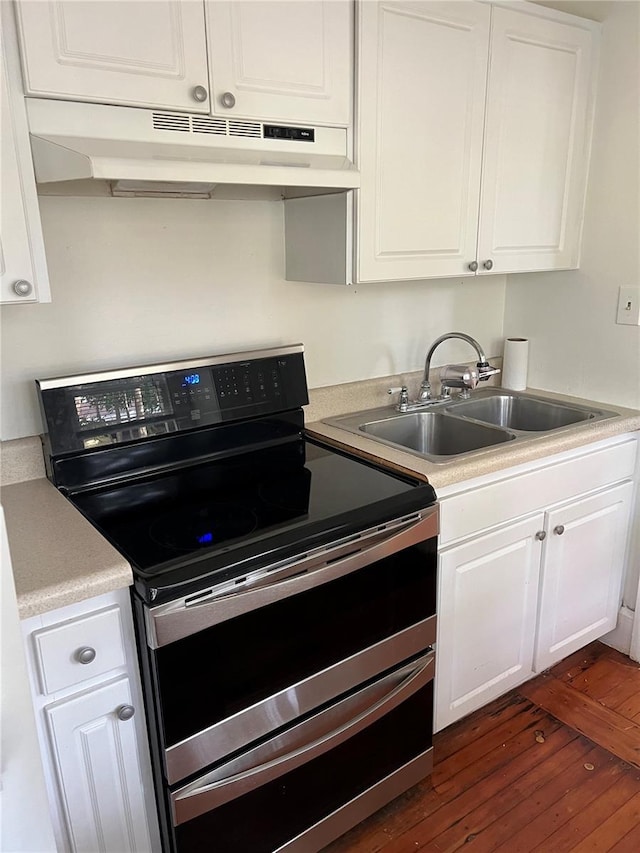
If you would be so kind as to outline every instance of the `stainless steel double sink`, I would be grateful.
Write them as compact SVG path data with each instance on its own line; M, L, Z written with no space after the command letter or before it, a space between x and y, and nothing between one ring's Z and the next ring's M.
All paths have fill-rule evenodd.
M445 462L458 455L471 453L509 442L520 441L535 434L547 433L568 428L581 423L598 421L617 417L618 413L576 404L558 403L526 393L497 388L490 388L475 392L467 399L449 399L430 404L427 408L404 413L386 407L324 420L326 424L346 430L403 450L435 462Z

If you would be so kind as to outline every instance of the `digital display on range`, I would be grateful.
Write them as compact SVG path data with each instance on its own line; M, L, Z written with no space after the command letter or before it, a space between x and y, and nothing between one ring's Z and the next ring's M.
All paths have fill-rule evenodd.
M199 373L194 373L183 376L182 387L187 387L199 384L201 378Z

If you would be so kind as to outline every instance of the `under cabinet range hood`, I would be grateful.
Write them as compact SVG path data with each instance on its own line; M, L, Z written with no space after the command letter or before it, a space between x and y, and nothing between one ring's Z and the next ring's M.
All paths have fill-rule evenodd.
M96 179L111 182L113 186L152 188L150 194L161 194L166 185L168 195L188 194L189 187L196 187L194 194L203 194L203 188L224 184L281 187L284 195L344 191L359 187L360 175L347 155L347 132L345 128L304 126L145 109L31 98L26 101L36 179L40 183Z

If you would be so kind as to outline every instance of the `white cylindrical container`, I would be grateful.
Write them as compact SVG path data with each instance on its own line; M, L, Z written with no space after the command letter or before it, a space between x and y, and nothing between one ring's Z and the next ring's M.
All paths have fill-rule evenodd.
M504 346L502 376L502 387L514 390L525 390L527 386L528 357L529 353L529 343L528 339L522 338L506 338Z

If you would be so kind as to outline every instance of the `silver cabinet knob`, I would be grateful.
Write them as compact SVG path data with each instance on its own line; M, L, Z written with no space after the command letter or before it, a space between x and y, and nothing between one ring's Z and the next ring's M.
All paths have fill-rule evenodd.
M535 538L540 541L543 541L546 537L546 531L542 530L540 531L539 531L535 534Z
M564 525L557 525L554 529L554 533L557 535L561 535L564 533L565 529Z
M473 272L477 271L478 267L478 262L475 260L468 264L468 269Z
M226 92L221 95L220 101L222 106L226 108L233 108L236 103L236 99L232 92Z
M484 269L489 270L493 269L493 262L491 259L487 259L489 260L484 261L483 265Z
M135 708L131 705L123 704L116 709L116 714L118 718L122 721L126 721L130 719L134 716L135 712Z
M79 663L84 664L90 664L95 660L96 656L96 650L91 647L82 647L76 651L75 658Z
M198 102L202 102L206 101L208 97L208 93L206 88L200 85L193 87L192 94L193 98Z
M33 286L29 281L25 280L18 280L13 283L13 289L15 293L19 296L27 296L31 294L33 290Z

